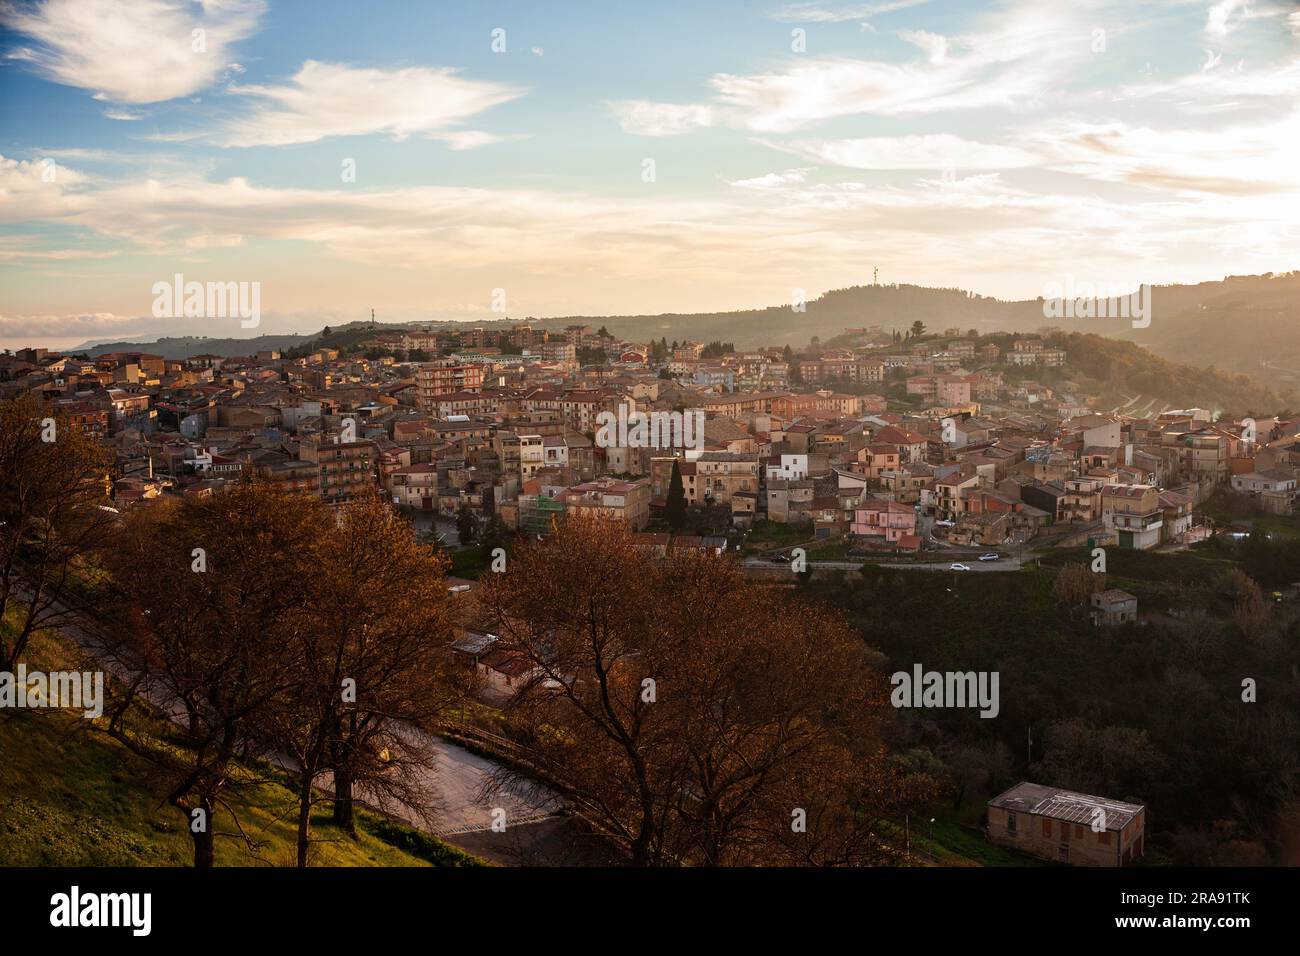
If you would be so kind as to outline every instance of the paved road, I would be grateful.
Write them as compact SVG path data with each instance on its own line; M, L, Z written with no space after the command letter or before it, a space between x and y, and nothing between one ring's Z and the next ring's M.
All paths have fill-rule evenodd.
M997 561L981 562L973 558L963 560L946 557L941 560L929 562L903 562L875 561L869 558L849 560L808 561L808 569L813 570L836 570L857 571L866 563L904 570L931 571L948 571L953 563L965 564L971 571L1017 571L1021 565L1020 558L1013 556L1005 556ZM747 569L777 570L788 569L789 564L758 558L750 558L743 563Z

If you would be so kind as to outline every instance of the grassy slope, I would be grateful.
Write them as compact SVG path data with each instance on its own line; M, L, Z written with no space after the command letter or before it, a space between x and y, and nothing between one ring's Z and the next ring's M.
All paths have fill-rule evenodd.
M191 843L179 811L160 802L159 788L150 786L150 765L107 736L92 731L84 718L67 711L0 711L0 865L190 866ZM352 841L330 825L324 807L313 820L312 866L383 866L474 865L479 861L430 837L363 811L359 818L360 840ZM266 783L234 796L242 828L261 846L253 851L239 838L217 838L217 863L223 866L271 865L292 866L295 858L295 800L292 792L276 783ZM45 671L78 667L72 647L47 632L34 641L28 655L28 667ZM214 822L219 834L236 832L229 815L219 811Z

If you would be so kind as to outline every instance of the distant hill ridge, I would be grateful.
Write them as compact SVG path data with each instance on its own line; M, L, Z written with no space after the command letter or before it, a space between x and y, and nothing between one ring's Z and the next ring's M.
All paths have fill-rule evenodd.
M1176 362L1253 375L1288 389L1300 386L1300 271L1259 276L1230 276L1221 281L1154 287L1152 294L1152 321L1147 328L1135 329L1124 319L1046 319L1040 299L1008 301L953 288L933 288L906 284L864 285L832 290L808 302L802 313L786 305L723 312L504 318L470 323L447 320L377 324L377 332L393 332L412 327L511 324L522 321L553 330L575 324L607 327L615 336L642 341L654 339L733 342L741 349L773 344L806 347L814 337L825 342L852 328L878 326L885 331L904 331L918 320L932 333L951 328L988 332L1034 332L1052 325L1067 333L1093 333L1134 342ZM68 350L94 354L122 350L147 350L175 359L201 351L230 357L268 349L286 349L314 342L322 333L303 335L267 335L244 339L187 337L165 338L149 343L115 342ZM334 333L368 328L369 321L333 326Z

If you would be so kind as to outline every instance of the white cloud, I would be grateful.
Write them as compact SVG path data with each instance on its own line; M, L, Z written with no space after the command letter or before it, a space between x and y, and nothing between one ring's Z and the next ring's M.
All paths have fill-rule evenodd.
M694 129L712 126L715 121L714 110L706 105L660 103L642 100L628 101L612 101L606 104L618 119L621 127L625 132L647 136L666 136L682 134Z
M893 183L809 182L806 167L735 182L736 189L709 201L660 196L609 197L576 192L431 186L371 191L266 187L239 178L216 182L185 173L147 181L135 176L89 181L70 173L67 183L32 185L32 165L0 159L0 222L48 221L89 230L96 244L173 261L198 249L226 250L256 273L276 243L314 243L332 258L331 273L376 281L374 270L439 269L444 276L488 270L497 286L546 275L562 286L589 285L596 274L604 294L617 299L622 279L655 285L706 279L736 294L753 288L756 277L814 288L816 277L860 259L862 249L886 249L918 279L933 263L964 267L974 282L989 260L969 250L997 247L1002 269L1023 275L1040 264L1059 272L1082 254L1112 260L1172 258L1193 275L1222 261L1226 244L1249 242L1254 257L1235 258L1233 268L1273 269L1293 245L1294 222L1300 221L1300 184L1278 184L1267 194L1246 187L1253 178L1271 182L1284 172L1280 146L1270 161L1250 159L1269 134L1289 142L1293 128L1257 131L1238 148L1226 140L1215 153L1211 138L1169 140L1185 159L1159 167L1163 137L1137 131L1054 130L1043 133L1043 143L1064 140L1056 167L1095 178L1156 191L1149 202L1130 194L1104 198L1095 188L1073 194L1011 185L995 174ZM1236 182L1218 185L1208 176L1231 167ZM104 302L103 307L129 312L133 303ZM33 212L38 187L45 196Z
M1271 119L1284 111L1289 111L1300 92L1300 59L1291 59L1280 63L1260 65L1248 70L1240 61L1229 69L1218 64L1209 69L1202 69L1166 80L1152 80L1121 86L1114 95L1117 100L1152 100L1190 114L1212 112L1223 109L1225 103L1244 103L1264 117Z
M446 142L451 149L459 151L473 149L484 146L519 138L512 136L503 136L477 130L460 130L443 133L436 133L428 134L432 137Z
M411 68L397 69L358 68L342 64L306 61L288 84L235 86L229 91L262 101L251 112L233 119L221 134L228 146L283 145L314 142L330 137L364 134L385 134L399 140L416 133L444 138L455 133L450 127L481 112L522 95L523 90L502 84L462 78L452 69ZM466 133L462 136L486 136Z
M86 180L82 173L59 162L57 157L48 156L35 160L17 160L0 155L0 223L9 224L31 221L59 219L67 209L66 195Z
M1121 183L1182 195L1208 194L1226 197L1280 195L1300 196L1300 173L1294 161L1294 143L1300 141L1300 111L1263 125L1220 126L1204 130L1156 129L1117 122L1068 124L1037 133L1041 149L1055 154L1051 167L1105 182Z
M901 63L845 57L795 57L779 69L753 74L717 73L708 80L716 96L711 103L668 104L632 100L615 105L625 131L647 135L669 135L704 126L723 124L759 132L786 132L845 116L902 116L991 108L1018 109L1035 105L1045 96L1061 96L1065 78L1090 59L1088 10L1043 5L1007 8L986 19L982 27L960 36L942 37L921 30L899 34L926 52L926 59Z
M119 103L138 104L159 102L193 94L217 81L231 64L232 46L255 31L265 6L262 0L205 0L201 4L173 0L45 0L33 7L6 3L0 10L0 20L9 28L26 35L34 44L16 49L10 57L31 64L39 72L58 83L93 91L97 98ZM195 51L194 30L202 30L203 51Z
M1233 14L1240 10L1244 18L1245 9L1248 5L1247 0L1221 0L1209 9L1204 32L1216 36L1226 36L1237 24L1232 22Z
M770 146L790 152L805 158L849 168L867 170L939 170L951 168L974 169L1004 169L1034 165L1040 161L1037 155L1015 147L976 142L949 134L925 134L896 137L880 137L834 140L799 140L783 143L765 143Z
M773 19L795 22L840 22L865 19L878 15L914 7L928 2L928 0L881 0L881 2L840 6L813 2L806 2L786 4L772 15Z
M810 169L806 168L790 169L780 173L770 173L763 176L729 182L733 186L748 189L772 189L792 184L804 182Z
M928 61L933 64L940 64L946 59L949 47L948 40L941 35L926 31L899 31L899 37L923 50L927 55Z

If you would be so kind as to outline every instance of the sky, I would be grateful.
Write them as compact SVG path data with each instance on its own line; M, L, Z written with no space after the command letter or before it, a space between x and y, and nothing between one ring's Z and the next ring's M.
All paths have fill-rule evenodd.
M0 348L200 334L225 337L317 329L370 316L389 321L687 312L770 306L873 280L961 288L1004 298L1031 298L1071 280L1113 286L1195 281L1300 268L1300 4L1258 0L1039 0L1035 2L767 0L503 3L301 0L0 0ZM261 309L255 329L230 316L156 317L156 283L257 282Z

